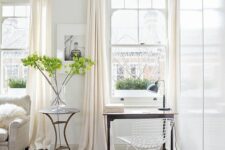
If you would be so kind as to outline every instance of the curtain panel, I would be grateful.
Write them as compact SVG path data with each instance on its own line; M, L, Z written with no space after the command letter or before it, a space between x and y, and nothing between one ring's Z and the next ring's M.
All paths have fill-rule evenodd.
M105 0L88 0L87 14L87 35L86 52L86 56L90 56L95 62L95 64L91 71L85 75L85 83L84 96L85 94L83 105L82 118L83 118L80 142L79 150L106 150L106 127L103 115L103 110L106 100L108 100L109 93L108 92L107 66L106 56L105 37Z
M41 73L34 69L29 69L27 87L27 91L31 98L32 102L31 110L30 140L30 149L40 149L49 148L51 141L50 135L50 131L47 127L49 122L45 119L44 115L40 114L39 110L45 107L49 106L50 102L52 99L52 92L50 87L41 74ZM31 0L31 20L29 44L29 53L31 54L35 53L41 55L45 55L52 56L52 32L51 26L52 28L52 23L51 18L52 20L51 0Z
M168 5L168 55L167 76L166 81L167 85L166 90L167 88L167 101L169 104L169 106L174 110L172 111L176 111L177 95L180 92L176 92L179 90L179 58L179 31L178 12L179 14L177 7L178 9L178 0L169 0Z

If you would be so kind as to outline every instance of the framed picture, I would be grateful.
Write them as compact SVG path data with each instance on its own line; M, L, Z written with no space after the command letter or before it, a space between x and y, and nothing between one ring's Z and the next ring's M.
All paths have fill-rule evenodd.
M86 25L84 24L58 24L57 27L57 57L61 59L63 62L67 62L72 61L73 56L75 55L82 56L84 55L85 45L85 33Z
M70 61L72 60L74 55L76 55L80 57L81 55L82 57L82 52L84 51L84 47L80 45L83 41L84 36L74 35L65 35L64 38L64 56L63 60L66 61Z

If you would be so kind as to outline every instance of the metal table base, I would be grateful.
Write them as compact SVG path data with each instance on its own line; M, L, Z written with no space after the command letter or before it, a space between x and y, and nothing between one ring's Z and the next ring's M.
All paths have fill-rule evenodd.
M54 129L55 135L55 139L54 150L69 149L69 150L71 149L68 142L66 135L66 131L67 127L68 124L73 115L81 111L77 110L79 109L73 108L68 108L64 107L60 108L60 107L56 109L48 108L41 110L40 109L40 113L44 114L45 115L49 118ZM63 126L64 124L63 135L66 145L62 145L61 140L61 132L60 127L61 123ZM61 115L68 115L68 118L64 120L63 121L59 119L60 114ZM54 121L52 115L56 115L58 120ZM59 138L59 143L58 142L58 136ZM57 144L60 144L59 145L57 148ZM58 126L58 131L57 129Z
M55 136L55 141L54 150L68 149L70 150L70 148L67 140L66 133L66 129L69 122L72 117L75 113L70 114L70 115L66 121L54 121L50 114L44 113L50 120L54 128ZM64 139L66 143L66 146L61 145L61 142L58 148L57 145L57 139L58 135L57 132L56 125L60 125L58 124L64 124L64 131L63 129L64 133ZM57 131L60 132L60 131L61 130Z

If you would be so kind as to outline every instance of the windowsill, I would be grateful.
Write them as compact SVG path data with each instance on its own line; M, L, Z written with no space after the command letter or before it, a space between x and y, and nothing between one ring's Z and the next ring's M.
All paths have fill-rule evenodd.
M139 109L144 108L148 108L155 109L161 107L158 105L143 105L145 104L140 105L128 104L130 105L126 104L128 105L124 105L125 110L127 108L139 108L137 109L141 108Z
M162 104L162 97L161 95L149 92L146 90L116 90L114 94L109 102L109 103L114 104L119 103L124 105L124 108L157 108L161 106ZM156 100L153 98L157 98ZM123 98L123 100L120 99Z
M146 98L157 97L158 95L159 94L152 93L146 90L115 90L113 93L113 97L116 98L130 98L128 97L133 98Z
M146 102L143 102L139 103L135 102L131 102L119 101L117 102L113 101L115 102L110 102L110 104L123 104L124 106L124 108L158 108L162 105L158 104L160 103L159 101L155 102L148 102L150 101Z

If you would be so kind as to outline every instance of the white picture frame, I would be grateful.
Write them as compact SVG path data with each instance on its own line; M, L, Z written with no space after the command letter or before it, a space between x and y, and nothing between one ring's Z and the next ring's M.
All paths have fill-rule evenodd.
M71 62L71 57L69 58L71 52L74 48L74 45L77 41L78 45L78 49L81 51L81 55L84 56L85 46L86 28L86 24L58 24L57 27L57 58L60 58L64 64L68 62L68 63Z

